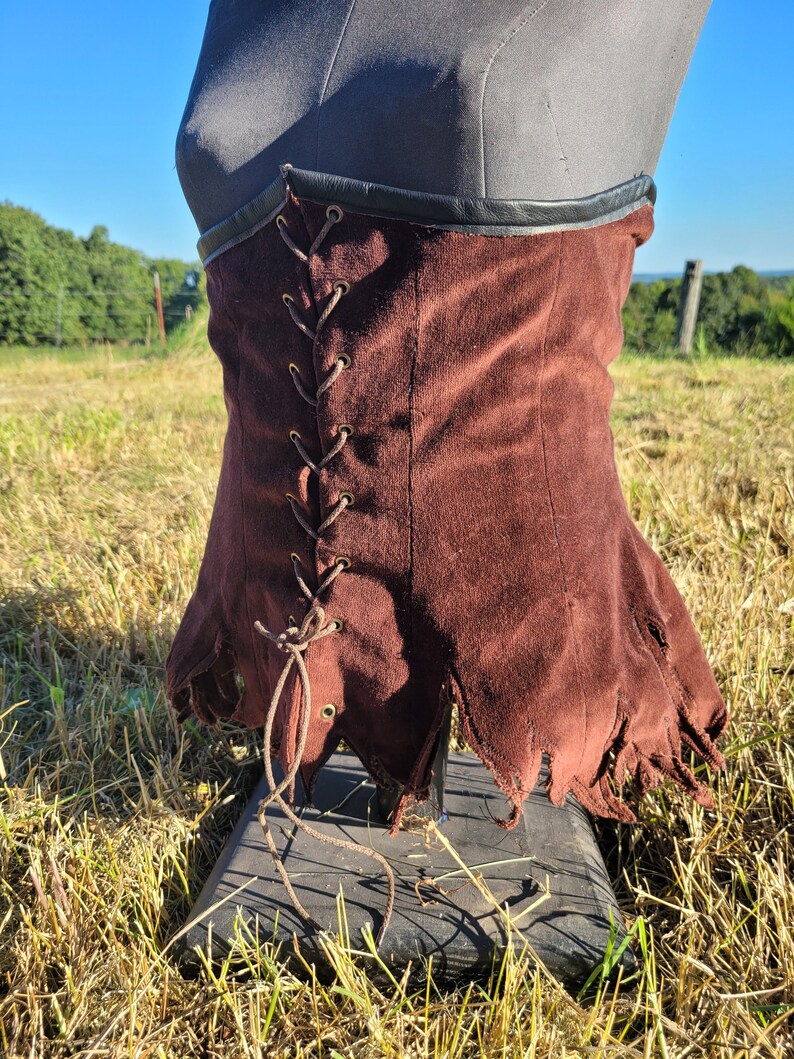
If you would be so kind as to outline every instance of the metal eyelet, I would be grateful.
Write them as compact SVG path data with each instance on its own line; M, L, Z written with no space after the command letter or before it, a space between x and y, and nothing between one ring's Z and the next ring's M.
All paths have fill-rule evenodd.
M290 294L285 292L286 293L282 293L282 301L286 304L294 303L294 298Z
M326 703L321 710L321 717L325 720L331 720L336 716L337 709L334 703Z
M284 493L285 497L288 501L292 500L293 501L298 502L296 497L293 494L289 493Z
M346 423L342 423L337 426L337 433L344 433L349 436L353 434L354 430L351 425Z
M355 498L353 494L349 492L341 492L339 496L339 500L347 499L347 506L351 506L355 503Z
M330 219L335 214L334 220L338 222L343 218L344 214L343 210L338 205L332 204L327 207L326 212L326 216Z
M344 627L344 622L340 619L333 619L329 624L330 627L334 628L335 631L341 631Z
M283 214L279 214L276 218L276 225L279 227L283 226L286 227L286 219Z
M340 290L343 296L347 294L350 290L350 283L345 280L338 279L333 282L333 290Z
M335 560L335 565L339 566L341 569L346 570L350 568L352 564L350 559L346 556L337 556Z
M336 359L337 362L341 362L345 368L349 367L351 364L351 358L346 354L339 354Z
M290 440L294 442L296 439L300 440L300 435L298 431L292 428L289 432L289 436Z
M293 552L290 553L290 558L293 562L298 561L296 562L301 562L300 557L297 553L293 551Z
M297 628L297 622L294 616L290 614L287 619L287 623L288 627L292 626Z
M299 367L293 362L288 363L288 369L291 374L299 373Z

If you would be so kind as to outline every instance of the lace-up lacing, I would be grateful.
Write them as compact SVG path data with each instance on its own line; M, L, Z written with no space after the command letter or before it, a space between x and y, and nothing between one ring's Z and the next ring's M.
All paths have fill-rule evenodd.
M284 632L276 634L256 620L254 629L288 655L273 693L265 721L264 743L265 770L269 791L258 807L258 818L275 865L295 909L308 924L318 930L323 929L308 913L295 892L270 831L266 815L268 807L275 802L295 827L325 844L359 853L373 859L383 868L388 880L388 895L384 918L376 939L379 945L391 918L395 895L394 874L386 858L376 850L319 832L301 819L282 794L291 789L301 764L311 724L311 688L304 655L311 643L342 629L342 620L332 619L326 623L326 614L317 599L351 562L341 555L313 591L307 583L299 556L293 552L291 557L297 583L311 606L299 627L291 616ZM292 764L280 782L275 782L270 754L273 728L279 700L293 666L297 667L301 687L297 742ZM314 343L334 309L351 288L347 281L335 280L331 293L313 329L302 318L290 293L283 294L282 299L297 327ZM303 251L290 234L283 214L277 215L276 226L283 240L297 258L307 266L334 225L343 218L343 210L334 205L327 208L325 222L307 251ZM327 529L354 500L353 494L343 492L321 524L315 528L305 518L293 494L286 495L295 519L315 541L319 541ZM318 475L343 448L353 431L349 424L340 424L336 441L320 460L312 459L297 430L290 431L290 437L307 466ZM314 407L350 363L349 357L339 356L313 396L303 384L297 364L289 363L290 374L301 397Z

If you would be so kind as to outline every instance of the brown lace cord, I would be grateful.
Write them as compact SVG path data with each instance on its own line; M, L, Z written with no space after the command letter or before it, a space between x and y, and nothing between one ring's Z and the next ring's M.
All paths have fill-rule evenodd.
M297 583L311 605L300 627L292 623L281 633L275 634L257 620L254 624L256 631L286 653L288 657L273 693L265 721L264 748L265 771L270 792L259 804L258 816L270 854L292 903L301 918L316 930L323 929L304 908L294 889L270 831L266 815L268 808L274 801L297 829L325 844L359 853L373 859L383 868L388 880L388 896L383 921L375 941L379 945L390 921L395 901L395 881L393 871L385 857L377 851L354 842L323 834L304 822L283 797L283 792L293 785L303 758L311 721L311 689L304 656L309 644L342 629L342 624L337 618L325 624L325 611L317 602L318 597L350 563L339 558L313 592L302 575L300 559L294 552L291 556ZM298 740L292 765L279 784L275 782L270 753L272 734L278 703L293 665L297 665L301 688ZM339 206L328 206L326 221L307 252L302 251L289 234L285 218L279 213L276 224L281 237L298 259L307 264L333 226L344 216ZM301 319L289 294L282 295L283 300L295 325L314 342L330 314L350 287L345 281L335 281L332 293L313 330ZM298 391L309 404L316 407L320 399L349 363L343 357L338 359L313 396L304 387L296 364L289 364L289 370ZM340 452L351 433L351 427L339 426L339 438L320 461L313 461L296 430L289 435L308 467L317 474ZM304 518L293 495L287 495L293 514L304 530L316 541L352 501L350 494L343 494L320 526L315 529Z

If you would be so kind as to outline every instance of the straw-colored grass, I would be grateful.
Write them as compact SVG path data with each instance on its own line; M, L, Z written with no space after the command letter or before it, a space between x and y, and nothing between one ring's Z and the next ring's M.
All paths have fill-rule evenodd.
M456 992L398 982L378 989L347 955L345 941L327 943L338 974L332 986L284 972L271 952L240 944L255 975L240 976L232 966L186 981L168 948L261 770L257 734L175 725L164 704L161 666L194 581L214 494L224 423L219 371L196 334L166 359L111 351L0 356L0 799L0 1053L13 1057L434 1057L442 1059L590 1056L794 1057L794 715L791 698L794 579L792 575L792 369L780 363L740 360L626 359L616 367L615 444L631 514L667 563L686 597L734 717L726 748L730 771L716 780L717 812L704 812L667 787L645 798L636 827L601 826L601 837L643 969L620 994L611 984L578 1001L519 958L507 960L486 983L461 982Z

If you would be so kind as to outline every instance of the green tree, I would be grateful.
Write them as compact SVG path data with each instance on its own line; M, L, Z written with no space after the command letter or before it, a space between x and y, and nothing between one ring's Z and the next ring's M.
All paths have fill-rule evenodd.
M779 356L794 356L794 284L787 293L775 289L770 293L769 304L766 319L766 339L771 352Z
M152 290L146 258L138 252L110 241L107 227L97 225L84 241L91 278L91 309L86 321L87 330L93 339L116 341L126 339L142 339L145 334L147 315L151 314Z
M623 323L627 346L640 352L652 352L671 346L674 341L676 317L676 306L680 289L680 280L659 280L649 283L633 282L623 311Z
M5 202L0 207L0 335L6 342L30 345L53 340L56 334L58 313L57 292L68 280L68 256L61 233L49 227L39 215Z
M791 340L789 326L794 289L789 278L763 277L741 264L729 272L704 275L697 325L699 348L722 353L791 355ZM674 340L681 281L675 279L632 283L623 312L626 346L642 353L672 347Z
M745 266L739 265L730 272L704 276L698 320L703 327L708 344L741 353L765 352L764 342L765 320L769 304L769 287L759 275Z
M155 319L152 272L159 270L164 300L166 327L170 329L184 319L186 305L196 308L205 301L204 273L197 263L189 264L173 259L150 259L139 252L111 241L107 227L97 225L84 240L47 224L39 215L10 203L0 204L0 343L32 345L61 341L66 344L81 344L87 341L142 341L147 333L147 318Z

